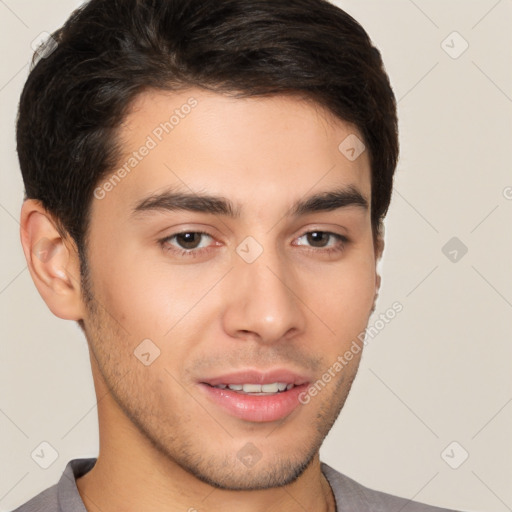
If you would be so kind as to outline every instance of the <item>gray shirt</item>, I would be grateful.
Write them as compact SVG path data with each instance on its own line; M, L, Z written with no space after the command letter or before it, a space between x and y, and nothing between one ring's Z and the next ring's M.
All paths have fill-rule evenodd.
M335 470L323 462L321 468L333 491L338 512L455 512L411 501L367 488ZM76 479L89 471L96 462L95 458L71 460L67 465L58 483L42 492L20 507L12 512L87 512L76 485Z

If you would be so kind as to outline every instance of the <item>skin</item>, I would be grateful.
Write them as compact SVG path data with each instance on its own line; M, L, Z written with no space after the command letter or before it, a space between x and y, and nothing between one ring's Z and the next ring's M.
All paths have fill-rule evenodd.
M370 204L371 194L369 156L367 150L352 162L338 150L339 143L358 129L334 117L319 106L294 96L236 99L194 88L178 93L146 91L137 98L119 131L124 151L119 166L145 142L156 126L193 96L198 105L121 181L101 199L92 199L88 244L89 290L84 290L80 281L79 262L74 241L58 233L54 220L36 200L26 200L21 211L22 242L33 281L52 312L59 317L84 322L98 404L100 447L98 461L91 471L76 482L88 511L220 510L261 511L335 510L332 492L320 469L318 450L343 406L359 364L361 351L306 405L301 405L281 421L246 421L228 414L201 392L197 383L204 377L245 369L286 368L306 375L313 382L320 378L366 327L379 286L376 268L382 245L374 240L368 207L350 206L298 216L287 215L292 203L318 193L352 185ZM145 196L178 186L182 191L221 196L240 206L239 217L177 210L132 214L133 207ZM198 256L182 255L183 238L161 239L182 232L206 231L210 236L199 239ZM247 236L252 236L264 250L254 262L248 264L235 250ZM146 367L133 352L147 338L161 351L159 357ZM262 458L249 469L236 455L248 442L256 446ZM313 239L306 234L315 231L334 233L349 238L340 251L337 237Z

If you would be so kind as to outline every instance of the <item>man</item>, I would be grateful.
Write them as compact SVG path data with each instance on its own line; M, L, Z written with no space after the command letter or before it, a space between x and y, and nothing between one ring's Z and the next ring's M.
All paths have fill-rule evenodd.
M396 103L379 54L360 25L344 12L324 0L90 0L54 34L28 78L21 98L17 131L19 157L27 194L21 213L21 238L30 273L41 296L56 316L78 322L87 338L98 406L100 441L99 458L71 460L58 483L18 509L22 511L278 511L436 511L441 509L370 490L319 461L319 448L342 408L356 374L364 343L361 337L373 309L381 280L375 269L383 250L382 222L388 208L398 153ZM338 361L348 350L352 357Z

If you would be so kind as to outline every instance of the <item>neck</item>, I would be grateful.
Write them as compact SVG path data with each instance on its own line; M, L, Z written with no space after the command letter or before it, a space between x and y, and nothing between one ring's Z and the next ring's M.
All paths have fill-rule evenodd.
M120 426L118 422L100 421L100 452L95 466L85 475L77 479L77 487L88 512L112 512L116 511L131 512L159 512L163 510L174 512L207 510L211 512L234 510L241 512L296 512L306 510L314 512L336 512L335 500L327 480L322 472L318 453L299 478L290 484L283 487L252 491L235 491L219 489L201 481L155 449L131 423ZM103 407L112 399L109 395L103 399Z

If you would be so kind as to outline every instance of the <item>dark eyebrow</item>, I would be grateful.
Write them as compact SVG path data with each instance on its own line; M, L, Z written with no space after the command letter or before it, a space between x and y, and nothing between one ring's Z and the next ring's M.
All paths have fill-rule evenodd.
M356 206L366 210L370 207L367 200L354 186L349 186L345 188L341 188L330 191L317 194L303 200L296 202L292 207L290 214L294 216L298 216L321 211L331 211L339 208L351 206Z
M240 217L241 206L235 204L223 197L197 193L168 190L157 194L152 194L138 202L132 211L133 215L144 212L169 211L183 210L204 213L224 215L233 218ZM330 211L340 208L354 206L367 210L369 207L367 199L353 186L348 186L330 191L319 193L294 203L287 214L293 216L299 216L322 211Z
M219 196L205 195L199 193L168 190L158 194L153 194L139 201L132 211L132 214L155 211L175 211L182 210L223 215L235 218L239 216L240 212L240 208L235 207L233 203L229 200Z

